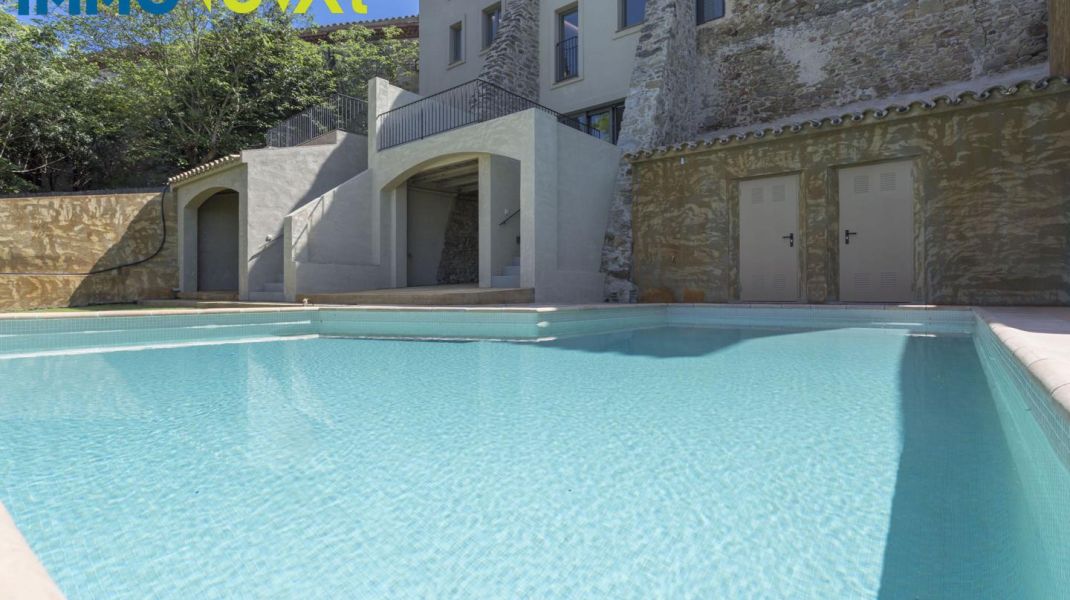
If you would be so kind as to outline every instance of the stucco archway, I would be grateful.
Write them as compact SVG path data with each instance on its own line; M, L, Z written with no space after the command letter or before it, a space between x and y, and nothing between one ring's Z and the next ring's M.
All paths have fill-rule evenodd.
M241 290L242 272L242 195L238 188L227 185L205 185L200 187L196 185L178 190L181 279L181 291L185 293L212 292L226 292L232 296Z
M520 231L520 161L503 156L481 153L455 153L422 162L402 171L383 189L383 202L394 209L394 287L401 287L469 283L483 287L519 287Z

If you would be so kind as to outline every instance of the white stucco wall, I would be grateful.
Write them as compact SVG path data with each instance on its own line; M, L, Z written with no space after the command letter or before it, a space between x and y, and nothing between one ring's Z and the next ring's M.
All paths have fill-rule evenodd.
M365 136L342 133L335 144L249 150L242 152L242 161L247 164L248 201L246 211L246 229L248 237L248 291L260 291L266 284L283 282L283 220L292 211L353 177L367 167L368 142Z
M336 142L287 148L268 148L243 151L238 161L175 184L179 218L181 290L197 292L197 241L196 208L212 193L228 189L238 192L239 202L239 281L239 297L248 299L249 293L263 290L266 284L284 281L283 225L286 215L363 171L367 165L369 145L366 137L339 132Z
M570 113L623 100L628 94L640 27L619 31L619 0L583 0L578 3L580 14L580 77L560 84L556 83L556 45L558 41L558 13L563 8L577 4L576 0L543 0L540 5L539 23L540 97L531 99L559 112ZM485 9L495 4L495 0L420 0L421 37L420 88L422 94L430 95L467 82L479 77L486 56L482 49L482 16ZM452 23L464 21L466 50L464 63L449 66L449 30Z
M519 213L503 224L504 220L520 208L521 178L521 165L519 161L498 155L490 155L479 163L481 217L480 228L480 246L489 248L489 252L481 253L480 280L489 284L494 276L501 275L503 269L513 258L521 254L521 248L517 240L520 235L520 225L523 215Z
M484 63L485 54L482 47L482 16L484 9L495 4L498 0L421 0L419 9L420 23L420 90L423 95L430 95L478 78ZM458 22L463 22L465 46L464 61L450 65L450 26Z
M390 287L389 262L383 262L382 233L390 228L389 212L381 211L373 195L374 175L369 169L290 214L284 221L284 248L288 250L284 257L284 287L286 298L292 301L301 293L322 293L354 291Z
M286 220L286 293L291 300L302 294L358 291L408 286L411 212L422 210L424 200L410 190L407 181L419 172L458 162L479 160L480 188L480 285L485 287L517 253L516 237L520 235L521 286L534 288L537 302L598 302L602 299L601 247L620 154L617 147L564 126L547 113L533 109L490 121L460 128L379 152L369 143L369 169L290 214ZM382 80L372 80L370 97L374 115L376 105L388 108L404 102L399 90ZM519 206L521 214L503 227L500 222Z
M566 114L623 100L629 92L636 48L641 27L634 27L618 32L619 17L619 0L585 0L578 2L580 34L579 51L579 77L560 83L556 83L556 45L558 41L558 14L562 8L577 5L576 0L542 0L540 7L540 103L554 110Z

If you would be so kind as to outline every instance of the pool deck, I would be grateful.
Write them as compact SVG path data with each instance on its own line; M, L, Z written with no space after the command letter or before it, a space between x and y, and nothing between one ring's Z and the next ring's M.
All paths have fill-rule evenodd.
M65 598L63 594L52 580L43 566L38 560L17 528L4 506L0 503L0 595L4 598L35 600L48 600Z
M1070 415L1070 307L1055 307L1051 308L976 308L975 312L1062 408Z
M1070 419L1070 307L983 307L972 310L1014 355ZM631 308L638 306L605 304L576 306L514 305L504 306L329 306L323 305L231 306L214 309L186 309L111 311L71 313L0 313L0 320L51 319L80 319L102 317L136 317L215 313L250 313L306 311L319 309L369 311L485 311L551 312L564 309L601 311ZM50 600L64 597L15 525L10 515L0 502L0 590L8 597L30 600ZM884 309L907 310L969 310L969 307L950 307L915 305L834 305L774 304L733 304L711 306L829 310L875 310ZM708 307L712 305L673 304L669 305L637 305L669 307Z

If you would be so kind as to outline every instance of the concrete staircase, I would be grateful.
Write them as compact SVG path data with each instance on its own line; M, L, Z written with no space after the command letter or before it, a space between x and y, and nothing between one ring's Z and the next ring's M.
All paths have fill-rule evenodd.
M262 291L250 292L249 299L252 302L285 302L284 285L282 282L272 282L264 285Z
M502 269L502 275L492 276L492 288L520 288L520 256L514 256L511 262Z

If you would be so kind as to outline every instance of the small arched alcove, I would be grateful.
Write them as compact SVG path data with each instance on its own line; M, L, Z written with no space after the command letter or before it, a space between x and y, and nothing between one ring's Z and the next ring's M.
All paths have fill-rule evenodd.
M225 189L216 192L204 199L196 209L197 235L197 291L204 292L237 292L239 288L239 199L237 191Z

